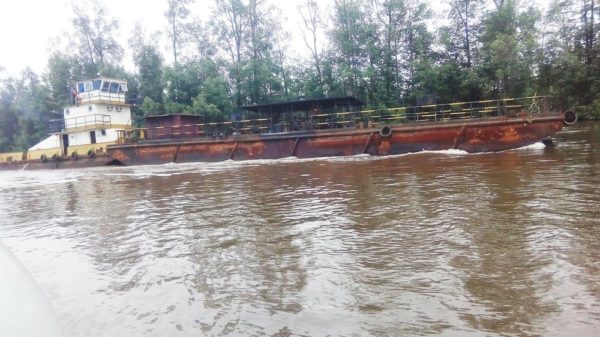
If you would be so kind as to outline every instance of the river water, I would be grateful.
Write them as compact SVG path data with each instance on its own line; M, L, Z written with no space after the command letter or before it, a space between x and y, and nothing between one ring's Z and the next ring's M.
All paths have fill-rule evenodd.
M600 124L581 123L556 135L554 148L540 145L493 154L469 154L453 151L376 158L365 156L324 159L181 164L75 170L0 172L0 239L25 264L48 297L67 336L533 336L598 336L600 332Z

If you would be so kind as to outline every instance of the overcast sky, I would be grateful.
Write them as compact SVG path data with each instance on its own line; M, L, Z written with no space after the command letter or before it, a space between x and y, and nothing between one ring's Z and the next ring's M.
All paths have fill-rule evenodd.
M0 4L0 45L2 49L0 53L0 67L4 68L4 76L17 74L27 66L37 72L41 72L46 69L48 55L51 51L55 39L71 29L72 7L72 0L2 0ZM130 37L130 33L137 22L141 23L148 31L164 31L166 26L164 15L167 5L167 0L101 0L111 17L117 18L120 22L118 41L127 51L127 41ZM302 43L301 37L298 26L300 18L297 13L297 7L301 0L271 0L273 4L283 9L284 15L288 18L282 22L287 22L287 28L293 35L293 40L297 43ZM196 0L191 6L192 16L198 16L206 20L213 7L214 0ZM170 52L166 41L159 46L166 58L170 63ZM131 70L132 66L131 57L127 53L124 63L125 67ZM320 3L328 3L332 0L321 0Z
M1 76L15 75L28 66L39 73L45 70L48 56L51 51L53 45L52 41L66 32L71 30L72 6L73 0L2 0L0 6L0 65L4 70ZM127 51L127 41L134 26L138 21L149 31L164 31L166 26L164 15L167 5L167 0L101 0L102 4L106 7L110 16L118 19L121 25L117 39ZM299 30L300 18L296 8L303 0L270 0L273 4L282 9L284 26L292 35L291 42L298 51L306 52ZM193 16L198 16L206 20L213 7L214 0L196 0L191 7ZM318 0L319 5L325 12L323 16L326 19L333 0ZM166 41L159 46L166 58L170 63L170 53ZM123 63L127 69L132 70L131 56L127 53ZM431 1L439 6L445 0Z

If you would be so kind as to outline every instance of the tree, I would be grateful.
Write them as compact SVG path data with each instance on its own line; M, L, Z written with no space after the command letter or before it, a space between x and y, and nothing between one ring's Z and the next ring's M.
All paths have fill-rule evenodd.
M171 44L173 55L174 65L177 66L179 53L182 46L186 40L186 20L188 17L190 12L187 6L193 2L193 0L168 0L168 8L164 14L168 21L168 34Z
M17 115L12 106L12 101L7 92L0 88L0 152L10 152L14 150L15 140L18 130L18 120Z
M74 14L73 23L75 43L79 50L78 57L83 67L85 77L93 77L110 65L119 64L122 58L123 50L114 37L119 27L118 21L113 18L108 18L106 9L97 2L91 2L92 6L91 9L74 5L73 10Z
M216 11L214 14L213 27L220 40L225 42L221 46L229 57L230 67L230 76L234 85L234 92L233 92L237 106L242 105L242 55L244 51L243 41L248 23L245 17L246 8L241 0L216 0Z
M283 69L278 64L284 65L282 62L277 62L277 52L275 46L278 40L278 35L285 31L272 15L278 11L272 6L267 6L265 1L261 0L249 0L247 5L248 35L248 48L250 56L249 68L250 72L247 78L249 97L250 103L257 103L266 102L277 96L281 96L283 87L282 84L285 80L285 76L282 75Z
M207 59L199 62L197 65L198 85L199 86L196 96L191 98L191 103L186 107L186 112L193 114L204 115L207 121L223 121L226 115L232 112L233 108L229 94L227 81L219 72L218 64L211 60Z
M504 1L496 0L497 10L490 12L484 20L483 33L481 37L482 45L482 73L491 85L490 96L521 96L535 93L535 85L534 68L536 64L538 49L537 38L537 24L541 16L532 6L520 11L515 0L508 0Z
M157 115L163 113L164 109L162 104L158 102L156 102L149 97L145 97L144 96L143 101L141 108L143 112L144 116L155 115Z
M572 98L570 104L589 105L600 96L597 94L600 87L600 62L597 56L600 48L597 43L598 24L595 20L598 14L599 9L594 0L562 0L564 1L553 1L545 17L545 31L543 43L543 55L540 65L540 86L549 92L563 99L563 104L568 102L563 98Z
M466 68L472 68L474 59L478 48L474 45L478 38L477 34L479 30L483 6L484 4L482 0L449 0L450 9L449 14L450 23L447 27L447 36L444 42L448 51L454 54L455 59Z
M50 91L50 102L49 100L50 110L55 112L60 113L64 106L71 103L71 90L74 86L75 81L79 79L79 74L75 74L76 68L74 64L75 60L71 57L65 54L56 51L55 53L51 54L48 60L48 65L46 77L46 81Z
M212 30L209 24L205 24L198 19L195 19L189 26L189 32L188 30L189 37L195 48L195 57L196 57L202 60L211 59L216 59L219 57L217 47L218 42L216 40Z
M192 98L196 97L200 91L201 83L198 66L193 63L188 63L184 65L164 67L164 82L163 101L166 112L173 113L181 113L185 111L188 106L192 104Z
M370 25L363 1L359 0L335 0L334 4L333 27L329 34L331 42L331 48L330 52L333 57L333 68L335 72L335 76L339 76L343 82L342 94L353 95L366 96L364 89L366 84L363 76L369 62L369 56L368 43L370 40L373 26Z
M285 91L285 78L281 54L283 50L281 44L276 48L277 42L283 40L276 34L281 34L283 30L274 17L275 9L261 0L216 0L217 7L212 25L223 43L221 45L221 51L227 56L230 80L233 85L233 95L237 105L265 102L273 97L282 95L282 91Z
M404 0L377 0L373 2L375 15L379 26L378 30L382 38L379 45L382 54L381 67L382 86L380 95L382 100L385 104L399 104L401 97L401 88L402 82L400 68L400 49L403 29L406 25L407 10Z
M40 79L39 76L29 69L25 69L18 77L11 77L4 80L0 92L0 148L4 151L21 150L25 150L47 136L48 132L47 124L49 119L53 117L48 105L50 92Z
M322 80L322 75L320 57L317 38L319 28L323 25L322 20L317 2L312 0L305 0L299 7L298 9L302 17L303 23L303 27L301 29L303 40L306 46L310 51L312 56L316 73L316 77L317 85L320 85ZM307 37L307 31L311 35Z
M427 29L426 20L430 19L432 13L423 0L409 0L406 5L407 11L407 18L406 25L403 30L403 49L401 49L401 57L407 61L404 64L401 68L405 78L406 99L413 104L418 96L425 94L431 94L431 89L416 80L417 78L416 70L430 63L431 51L431 47L433 43L433 37Z
M132 37L129 42L134 56L134 62L136 67L141 99L143 101L145 97L151 98L154 102L162 103L163 84L162 80L163 72L163 58L159 51L155 47L158 43L158 35L154 35L148 42L144 37L143 29L139 25L135 27Z

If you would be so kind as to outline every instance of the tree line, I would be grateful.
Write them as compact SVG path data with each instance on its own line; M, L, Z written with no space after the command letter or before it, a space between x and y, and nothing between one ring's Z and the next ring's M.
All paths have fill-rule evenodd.
M222 121L239 106L297 99L352 95L362 99L369 107L376 108L416 104L420 97L433 97L439 102L464 101L552 94L563 107L578 107L590 117L600 117L600 65L598 39L598 6L594 0L553 0L547 11L541 11L535 3L524 0L443 0L450 9L444 17L435 16L428 2L421 0L333 0L331 12L326 13L316 0L304 0L298 8L306 57L297 57L297 46L290 45L289 25L282 21L283 12L267 0L214 0L214 9L206 21L192 16L190 8L195 0L166 0L165 31L149 32L138 26L131 32L127 46L120 45L114 37L120 28L118 22L97 1L73 6L72 30L67 37L69 48L58 48L49 55L47 69L40 75L26 68L19 76L4 78L0 85L0 151L24 150L46 136L48 120L61 117L63 107L70 102L70 89L77 80L101 75L128 79L129 85L128 98L133 105L133 123L139 125L145 115L167 113L201 114L211 121ZM127 71L121 65L125 48L132 51L135 71ZM168 40L170 55L163 55L158 47Z

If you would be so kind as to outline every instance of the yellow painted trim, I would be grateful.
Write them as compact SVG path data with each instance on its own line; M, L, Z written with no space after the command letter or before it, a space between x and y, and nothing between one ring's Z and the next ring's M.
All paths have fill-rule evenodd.
M101 153L105 153L108 145L116 144L116 142L103 142L105 143L87 144L83 145L69 146L67 149L67 156L71 156L75 152L80 156L87 156L87 153L91 150L98 154Z
M5 153L0 153L0 162L7 162L18 161L22 161L25 154L25 152L9 152Z
M41 159L41 156L45 154L46 158L51 159L53 155L56 155L61 156L62 152L62 148L53 148L51 149L44 149L28 151L27 154L27 159L30 160L37 160Z
M84 131L101 130L114 129L123 130L127 130L132 128L132 126L131 125L123 124L112 124L110 125L105 126L107 127L102 127L97 125L93 125L78 127L66 128L65 132L61 132L62 134L78 132Z
M128 130L132 129L132 125L124 124L113 124L111 128L109 129L119 129Z

